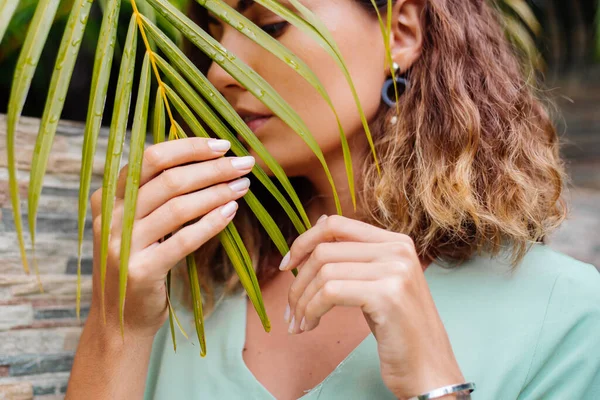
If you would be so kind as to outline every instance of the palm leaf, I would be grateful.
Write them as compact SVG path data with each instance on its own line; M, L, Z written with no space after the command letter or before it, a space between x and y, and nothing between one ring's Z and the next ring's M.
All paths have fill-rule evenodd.
M540 23L536 17L532 10L525 0L503 0L503 3L514 12L527 27L537 36L542 32L542 28Z
M162 90L160 86L157 90L155 104L154 108L153 131L153 140L155 144L160 143L165 141L165 115L164 102L162 94Z
M117 181L130 106L135 60L137 41L136 19L133 15L130 21L122 58L117 86L115 105L110 131L106 157L102 194L102 210L100 266L101 275L106 275L108 248ZM124 284L120 278L120 289L119 304L123 304L124 296L121 291ZM123 329L123 321L121 320L121 329Z
M11 1L3 1L0 5L0 42L2 42L3 37L8 27L8 25L13 15L17 8L19 1L17 0Z
M254 23L224 2L209 0L202 4L208 10L212 12L216 15L223 21L236 29L247 37L267 50L288 65L307 81L321 96L327 103L334 114L338 125L344 158L348 179L349 189L354 208L356 208L356 200L354 182L354 176L351 155L348 143L339 116L336 111L330 98L319 79L304 61L303 61L277 40L263 30L257 27Z
M202 116L203 119L218 137L228 140L232 143L232 151L238 156L250 155L237 138L220 120L181 76L159 56L156 56L157 63L174 86L183 97L188 104L192 105L197 114ZM265 172L260 166L255 166L252 171L259 180L270 192L282 206L300 233L304 231L304 226L291 206L270 179ZM264 159L269 158L269 163L274 164L280 169L283 177L286 177L281 169L258 140L259 145L254 150ZM176 103L183 103L170 88L166 87L168 94L173 97L175 101L180 100ZM194 120L195 125L200 123Z
M241 282L259 315L265 330L270 332L270 325L256 276L252 267L252 263L245 247L233 223L229 223L225 230L226 234L219 236L220 240L234 267L239 277ZM198 338L201 344L201 355L203 358L206 354L205 336L204 332L203 321L198 319L202 317L201 299L197 273L195 269L195 258L187 256L186 260L188 264L188 271L193 274L190 277L192 285L198 285L198 289L192 289L192 296L193 302L198 311L194 310L195 321ZM179 124L175 122L175 129L177 137L187 137ZM194 299L194 293L196 290L198 299ZM208 137L208 133L204 132L203 137Z
M310 222L298 197L283 170L221 94L164 33L164 29L170 30L173 37L186 37L235 78L296 132L316 155L322 165L331 186L338 213L342 212L335 185L321 150L302 119L263 78L233 55L166 0L131 0L132 14L122 54L106 156L102 195L102 220L100 236L100 273L103 309L108 250L117 182L130 108L135 65L138 29L146 51L143 64L132 132L124 202L123 229L120 241L119 314L121 333L124 334L124 306L126 299L128 264L144 143L148 119L152 70L158 85L154 106L152 129L155 144L165 140L166 118L170 120L168 141L187 136L173 118L171 103L196 136L209 136L201 123L206 124L215 135L230 140L234 154L241 156L249 154L234 133L239 134L268 166L283 188L289 201L261 167L255 166L252 172L282 206L300 234L310 227ZM91 6L91 0L69 0L71 12L61 43L36 146L30 181L29 223L33 244L35 240L35 219L46 165ZM119 45L116 34L121 4L119 0L101 0L103 17L95 59L82 154L78 223L78 287L80 282L81 252L94 155L103 114L114 51ZM40 0L24 45L11 94L9 109L9 151L12 168L11 196L14 212L19 215L14 159L14 132L40 55L60 0ZM349 149L340 120L327 93L313 72L297 57L280 43L224 3L210 0L204 6L286 63L315 88L334 112L339 128L353 204L356 208L352 166ZM219 235L223 247L239 277L266 330L270 327L256 274L249 254L234 224L230 223ZM322 45L344 70L354 94L354 89L338 49L324 26L310 13L296 5L305 18L288 11L287 18L291 18ZM282 255L290 250L278 226L253 193L249 192L243 197ZM186 257L192 295L196 328L202 355L206 354L200 286L194 258L192 253ZM175 322L183 332L170 300L171 273L165 279L171 331L175 348ZM0 32L4 33L14 10L0 5ZM272 6L282 7L276 0L259 0ZM163 51L169 62L156 54L156 46ZM21 239L22 256L27 269L23 243ZM79 316L80 290L77 295L77 312ZM162 81L160 70L172 86Z
M166 126L164 102L161 87L158 87L155 100L152 130L153 132L153 140L154 144L165 142L165 130ZM171 302L171 270L169 270L167 274L165 282L167 297L169 316L169 322L170 328L174 351L176 351L177 346L175 329L174 324L175 317L175 312Z
M509 15L505 16L506 31L508 36L513 43L525 53L525 61L529 63L529 65L535 69L541 70L543 67L544 61L537 48L534 40L523 24L514 17Z
M153 139L155 144L160 143L165 141L165 112L163 96L161 87L158 87L156 95L153 122ZM170 269L167 274L165 283L166 287L168 307L169 311L169 320L170 328L174 349L176 352L176 337L174 323L174 321L186 339L188 338L187 334L180 324L171 301L171 280L172 272ZM168 234L167 238L171 236Z
M60 116L63 108L71 77L92 4L89 0L75 0L63 36L58 53L54 71L52 77L45 107L36 141L30 174L30 179L28 199L28 213L29 225L35 264L37 263L35 256L35 237L37 210L48 159Z
M266 332L270 332L271 326L265 308L258 280L249 254L243 243L242 239L234 224L230 223L222 236L228 238L224 240L231 243L224 243L224 247L230 258L251 301L259 317ZM236 249L232 249L234 254L230 254L231 250L227 252L227 247L234 245ZM245 272L241 269L245 267Z
M153 37L161 50L168 56L170 60L187 78L204 97L258 154L280 182L286 192L298 210L305 226L310 228L310 223L301 203L284 171L274 158L267 152L263 145L226 100L218 91L188 58L154 26L142 18L149 34ZM233 134L228 134L228 130L197 95L193 99L189 97L185 100L196 109L197 113L205 117L206 121L217 134L222 133L224 138L232 142L232 147L242 149L243 147ZM299 233L305 232L305 228L298 219L297 215L272 183L265 173L261 173L259 167L252 170L259 179L284 208ZM183 96L192 96L193 90L188 90L184 83L184 79L178 78L173 80L173 84L181 84L178 88ZM157 56L156 59L159 66L164 67L162 71L175 77L173 68L165 68L168 63Z
M282 255L284 255L290 250L283 235L275 222L250 189L244 198L247 203L269 235ZM200 137L210 137L188 107L180 97L169 87L165 85L166 92L169 98L177 110L179 114L190 128L194 135ZM243 156L249 154L241 145L234 136L231 137L232 145L232 151L238 156ZM297 276L297 271L295 268L292 272ZM221 136L228 140L228 136ZM190 104L198 104L194 102Z
M387 15L385 23L380 12L375 0L370 0L374 8L380 25L380 29L384 43L386 51L386 60L388 64L388 68L390 69L391 76L394 76L393 63L391 52L390 41L391 29L392 7L392 0L388 0L387 5ZM392 79L395 94L397 115L399 112L399 104L398 106L399 97L396 80Z
M239 278L241 283L259 316L264 328L268 333L270 330L270 323L266 314L260 290L257 290L254 282L256 278L250 262L250 265L247 264L247 254L243 254L240 250L243 248L245 249L237 231L233 232L233 224L231 224L219 234L219 238Z
M166 293L167 298L169 313L169 320L170 328L174 349L176 352L176 336L173 322L175 322L178 328L185 338L189 340L189 338L186 332L183 328L178 318L171 301L171 279L172 273L171 269L167 274L165 285L166 284L167 295Z
M290 0L290 2L300 13L305 18L302 18L275 0L254 0L259 4L270 10L295 26L320 44L334 59L345 76L351 90L359 112L365 133L371 149L378 172L380 173L380 169L377 156L369 126L350 74L346 66L338 46L326 26L307 8L297 0Z
M7 121L7 152L9 176L9 182L15 225L18 237L21 255L25 271L29 273L25 249L21 216L20 203L16 173L16 162L14 150L14 141L17 123L22 111L33 77L38 62L60 0L41 0L38 4L16 65L8 106Z
M93 167L93 163L98 137L100 131L107 93L114 52L121 0L110 0L104 13L96 51L87 116L82 149L82 163L80 177L80 182L78 216L78 243L77 276L76 313L78 320L80 316L81 282L81 262L85 223L88 206L88 194L90 190ZM101 276L101 299L103 319L105 320L105 271Z
M595 34L596 42L596 46L595 51L597 60L600 60L600 1L598 1L598 9L596 12L596 19L594 20L596 25L596 36Z
M186 256L186 261L192 297L192 304L197 335L200 345L201 350L200 354L203 358L206 354L206 344L204 330L204 323L202 305L202 297L201 295L197 268L193 254Z
M167 274L165 285L166 285L166 289L169 315L169 322L174 351L176 352L177 348L176 336L174 324L174 309L171 302L171 270Z
M122 233L120 254L119 275L120 288L119 295L120 300L119 309L119 313L122 335L124 327L124 307L126 295L126 291L132 234L140 180L141 168L147 124L150 94L151 74L149 56L148 51L144 58L139 85L139 89L132 130L131 135L131 144L130 148L126 182L126 187L124 199L124 209L128 211L123 217Z
M219 43L184 14L165 0L147 0L151 5L181 32L191 42L225 70L258 99L273 111L279 117L297 132L313 152L321 163L333 192L334 199L338 214L342 213L341 206L335 185L321 149L301 118L263 78L225 49Z

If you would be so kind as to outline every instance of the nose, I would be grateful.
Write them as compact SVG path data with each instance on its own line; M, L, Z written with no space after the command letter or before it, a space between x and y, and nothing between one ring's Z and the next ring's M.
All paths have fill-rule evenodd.
M244 87L215 61L213 61L210 66L207 73L207 78L231 104L233 98L238 96L243 92L247 90ZM247 64L252 68L251 62L253 43L241 33L226 25L219 43L229 52L235 55L237 59Z

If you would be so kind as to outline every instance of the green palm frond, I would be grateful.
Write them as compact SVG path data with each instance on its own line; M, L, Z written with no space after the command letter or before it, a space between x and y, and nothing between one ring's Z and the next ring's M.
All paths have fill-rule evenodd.
M16 128L30 87L33 76L47 37L55 14L59 4L59 0L42 0L38 4L16 66L8 105L7 124L7 155L9 170L9 184L12 204L21 254L25 271L29 274L29 271L25 249L18 191L16 176L16 161L14 152ZM1 30L6 31L5 25Z
M502 0L502 3L519 17L521 22L529 29L530 29L533 34L537 36L541 34L542 30L541 24L537 19L531 8L525 0Z
M82 164L81 168L78 215L78 249L77 272L78 281L76 307L77 317L80 318L80 300L82 247L84 234L84 228L88 205L88 194L90 190L94 157L102 120L113 58L121 0L110 0L104 7L104 13L96 51L88 109L82 151ZM104 300L106 270L104 265L101 269L101 302L103 309L103 317L105 317Z
M137 43L136 16L132 15L130 22L120 67L116 93L115 108L111 124L106 156L104 178L103 176L102 199L101 250L100 264L101 275L106 276L107 261L112 218L121 157L125 138L132 91ZM121 327L123 331L123 306L125 299L125 290L127 282L127 274L119 273L119 279L119 311ZM134 210L127 210L123 215L133 214ZM137 202L137 195L132 201ZM125 264L129 262L127 257Z
M595 51L597 60L600 60L600 1L598 1L598 8L596 12L596 33L595 37L596 41L596 46Z
M14 1L13 2L9 1L4 1L0 6L0 42L1 42L7 29L8 29L8 25L12 18L18 6L18 2Z
M317 77L303 61L295 55L278 41L261 29L254 29L253 23L224 2L214 1L206 1L204 4L206 9L218 16L221 20L237 29L248 38L260 44L281 60L286 63L298 72L305 80L311 84L327 103L333 112L337 121L340 132L340 136L348 179L350 193L354 207L356 208L356 200L354 184L354 174L349 146L339 117L328 94L323 88L322 84Z
M150 96L151 72L149 57L149 53L147 51L143 62L139 84L139 90L131 135L131 145L129 155L125 196L124 197L124 209L129 211L123 215L123 224L120 254L120 263L119 267L120 281L120 298L119 307L122 335L123 333L123 320L124 306L130 250L139 185L144 148L148 116ZM135 41L130 45L135 46ZM132 53L133 60L135 53Z
M226 100L181 50L182 39L186 38L225 70L301 137L319 160L328 178L339 215L342 210L333 179L321 150L306 124L284 99L258 74L215 40L181 11L188 0L97 0L103 15L98 34L83 142L78 215L78 263L77 315L79 316L82 247L92 173L92 164L103 117L108 112L112 113L102 189L100 259L100 295L104 315L107 257L117 181L129 117L133 114L125 196L122 237L120 241L119 312L122 331L124 326L128 263L145 137L150 129L154 143L188 137L177 120L186 124L192 135L206 137L210 135L229 140L235 155L244 156L252 149L271 171L273 179L258 165L251 172L278 202L299 234L311 226L305 210L289 179L281 167ZM0 40L14 34L9 28L11 21L28 13L33 14L22 43L12 82L7 115L7 147L10 194L24 269L29 272L16 179L15 138L18 123L52 25L66 6L69 14L54 67L33 158L28 196L28 217L34 265L37 210L48 159L90 12L93 0L12 0L0 2ZM220 0L198 0L199 4L282 61L310 84L327 103L337 119L350 191L354 208L356 204L351 155L339 117L328 94L314 72L297 56L246 18ZM290 0L297 13L276 0L255 0L260 4L287 21L313 40L327 52L345 76L352 93L376 163L379 167L368 124L340 50L325 25L298 0ZM233 221L218 237L266 331L271 328L250 256ZM206 354L201 291L195 261L192 253L186 257L196 329L202 356ZM282 255L290 250L281 230L251 190L243 197ZM538 28L520 0L503 0L513 19L526 23L528 32L538 33ZM175 326L187 337L178 320L170 299L171 273L165 278L171 333L176 347ZM388 4L387 20L377 11L391 69L389 34L391 30L391 0ZM113 110L105 109L110 78L118 78ZM118 41L119 19L130 16L125 42ZM139 88L134 107L131 111L133 86ZM115 51L119 51L117 76L113 70ZM144 49L141 69L136 61L140 49ZM236 135L240 136L250 148L246 149ZM151 103L153 108L151 121L148 121Z
M286 174L231 106L180 49L180 38L186 37L226 70L302 137L321 162L330 182L338 213L342 213L334 182L319 146L302 119L264 79L224 48L176 7L166 0L101 0L102 22L98 36L83 144L78 217L78 275L77 312L79 316L81 253L92 171L92 164L105 107L108 86L116 47L122 52L106 156L102 195L100 258L101 299L104 313L104 297L109 239L118 175L132 100L133 85L139 87L133 120L125 196L122 236L120 242L119 312L122 331L124 326L128 263L144 139L149 125L155 143L187 137L174 115L180 116L195 136L208 136L203 123L217 136L229 140L235 155L247 155L248 151L237 138L238 133L265 163L283 188L283 194L263 169L255 165L252 172L280 204L300 234L310 227L308 217ZM30 236L34 250L37 209L48 158L92 4L91 0L73 0L51 81L32 166L28 203ZM25 38L13 80L9 104L7 137L11 195L24 266L28 270L17 188L14 143L16 128L41 53L60 4L60 0L40 0ZM354 180L349 149L339 118L327 93L315 75L302 60L243 16L220 1L205 1L204 6L282 60L307 81L327 102L337 118L352 196L355 205ZM235 226L231 223L218 237L267 332L270 326L251 259ZM297 16L286 9L286 16L326 47L343 70L347 71L335 44L315 17L306 13ZM250 190L244 198L282 255L289 251L285 238L268 212ZM206 354L202 312L202 298L194 258L190 255L187 259L197 333L202 355ZM117 32L123 3L129 5L132 12L125 43L118 43ZM4 2L0 8L0 33L4 35L19 2ZM140 74L135 72L138 37L142 39L145 55ZM171 332L175 343L175 325L180 326L171 303L168 298ZM152 122L148 122L151 95L154 106ZM273 8L282 6L276 1L261 1ZM170 295L170 273L164 282ZM150 90L151 81L159 86L154 94ZM158 49L167 57L162 59Z
M148 0L151 5L166 19L181 31L187 39L233 77L251 93L268 107L287 124L295 130L315 154L323 167L332 188L337 211L342 214L341 206L334 182L321 150L305 123L281 96L258 74L246 65L220 44L182 12L178 10L166 0Z
M540 23L526 0L493 0L501 10L505 24L506 35L516 47L522 51L524 55L524 59L533 69L540 70L544 68L545 64L544 60L537 46L536 39L542 32L542 28Z

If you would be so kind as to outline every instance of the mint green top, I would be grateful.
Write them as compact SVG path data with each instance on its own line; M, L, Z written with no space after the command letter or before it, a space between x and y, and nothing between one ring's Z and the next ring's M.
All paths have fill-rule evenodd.
M460 267L447 270L435 262L424 272L463 375L478 386L471 398L484 400L499 399L600 399L600 275L592 265L582 263L542 245L534 245L512 276L507 262L478 256ZM197 342L192 344L179 335L177 354L173 350L168 321L155 338L147 380L145 399L227 399L245 399L270 400L275 399L260 383L246 366L242 357L245 338L246 314L246 297L236 295L225 298L206 321L207 356L201 359ZM380 377L378 354L375 337L370 333L324 380L300 398L304 400L395 399ZM178 315L188 334L194 333L191 314L181 310Z

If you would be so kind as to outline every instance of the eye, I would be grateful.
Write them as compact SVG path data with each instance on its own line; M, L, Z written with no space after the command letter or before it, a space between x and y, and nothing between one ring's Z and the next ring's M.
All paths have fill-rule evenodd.
M261 26L261 29L271 36L276 37L281 36L284 32L288 25L289 25L287 21L283 21L277 23L269 24Z

